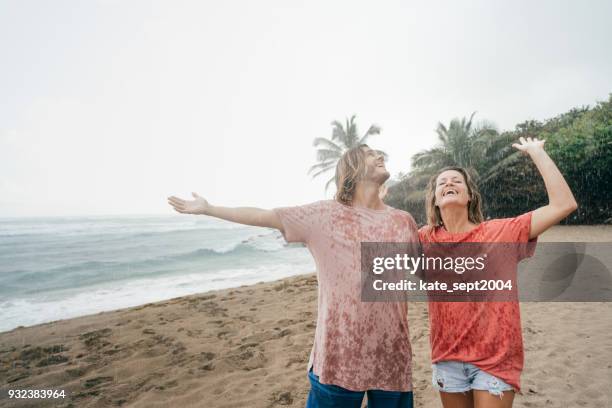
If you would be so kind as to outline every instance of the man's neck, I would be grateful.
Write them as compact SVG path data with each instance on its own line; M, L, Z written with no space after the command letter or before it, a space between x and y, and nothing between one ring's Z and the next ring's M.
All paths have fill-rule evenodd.
M359 207L377 210L385 209L386 206L379 196L380 184L369 181L364 182L360 182L356 187L352 202L352 207Z
M468 211L466 207L453 207L449 208L445 208L443 211L441 208L441 214L444 225L444 227L448 233L458 233L467 232L474 228L475 224L470 222L468 216Z

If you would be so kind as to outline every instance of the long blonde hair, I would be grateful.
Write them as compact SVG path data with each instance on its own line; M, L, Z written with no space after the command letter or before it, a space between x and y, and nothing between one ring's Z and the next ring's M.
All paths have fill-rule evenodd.
M363 179L366 173L366 155L363 148L369 146L362 144L346 151L337 162L335 176L335 183L337 187L337 191L334 198L339 202L346 205L351 205L354 197L357 182Z
M436 178L442 173L449 170L453 170L462 174L468 190L469 201L468 202L468 220L475 224L480 224L484 219L481 207L481 196L475 183L467 170L461 167L451 166L442 169L432 176L428 184L426 196L426 213L428 225L432 228L443 225L443 221L441 215L439 207L435 203Z

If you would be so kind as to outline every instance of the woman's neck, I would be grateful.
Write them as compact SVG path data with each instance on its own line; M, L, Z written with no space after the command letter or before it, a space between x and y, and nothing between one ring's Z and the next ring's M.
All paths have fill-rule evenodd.
M469 221L468 215L468 211L466 207L454 207L450 208L441 209L440 211L444 227L448 233L460 233L467 232L473 229L477 225Z

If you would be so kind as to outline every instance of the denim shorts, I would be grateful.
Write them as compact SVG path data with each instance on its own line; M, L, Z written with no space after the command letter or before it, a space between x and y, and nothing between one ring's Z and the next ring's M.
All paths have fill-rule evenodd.
M502 396L503 392L513 390L513 387L497 377L483 371L471 363L467 363L456 361L442 361L432 365L432 383L435 390L450 393L466 392L470 390L484 390L493 395Z

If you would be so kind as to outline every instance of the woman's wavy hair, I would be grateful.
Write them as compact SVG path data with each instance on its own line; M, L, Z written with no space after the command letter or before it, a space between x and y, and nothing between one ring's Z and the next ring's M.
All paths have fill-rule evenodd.
M334 197L336 201L346 205L351 205L354 197L357 182L363 179L366 174L366 154L362 148L370 146L362 144L346 151L337 162L335 176L335 183L337 187L337 191Z
M436 178L442 173L449 170L453 170L461 173L467 186L469 199L468 204L468 217L469 221L475 224L480 224L484 219L481 207L482 198L475 183L467 170L461 167L455 166L450 166L442 169L429 179L427 188L426 199L426 213L428 225L433 228L444 225L439 208L435 203Z

